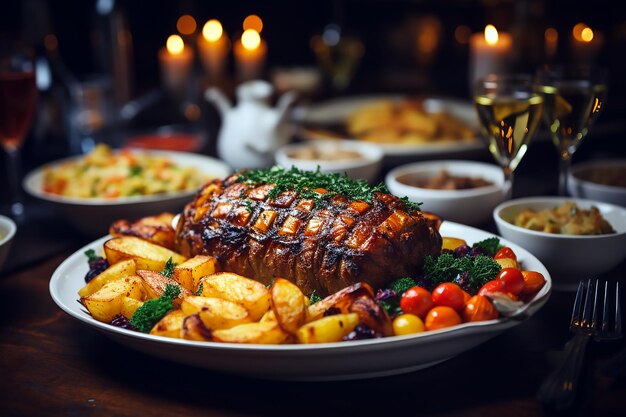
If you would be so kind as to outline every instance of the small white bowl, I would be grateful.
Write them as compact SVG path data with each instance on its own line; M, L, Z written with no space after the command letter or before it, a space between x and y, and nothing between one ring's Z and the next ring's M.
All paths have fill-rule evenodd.
M0 271L1 271L9 253L12 243L14 237L17 229L15 222L11 219L5 216L0 215Z
M502 169L497 165L480 162L459 160L442 160L415 163L404 165L391 170L387 175L385 181L386 185L392 194L399 196L406 196L413 202L422 203L421 207L423 211L434 213L446 220L469 225L480 225L490 218L493 208L504 200L504 192L503 188L504 180ZM480 178L493 183L493 185L461 190L444 190L420 188L406 183L409 179L424 179L434 177L444 169L454 176L461 176L475 178Z
M364 179L371 183L376 182L382 165L383 151L378 147L370 144L347 140L322 140L317 142L288 144L278 149L275 154L275 159L277 164L285 168L295 167L302 170L314 171L319 167L321 172L328 173L337 173L341 174L346 173L350 179ZM358 152L362 157L350 159L338 159L334 160L316 159L302 159L293 156L298 152L312 147L314 147L317 151L327 153L341 152L342 150Z
M568 179L568 193L574 197L601 201L626 207L626 188L622 187L606 185L584 179L586 173L599 168L620 168L626 171L626 159L604 159L600 160L594 160L577 164L571 167Z
M135 220L142 217L168 212L177 213L183 209L184 205L192 199L197 189L176 192L117 198L113 199L95 198L81 198L67 197L49 193L43 191L43 182L44 170L56 166L62 162L82 158L78 156L47 164L30 172L24 179L23 184L24 189L31 195L52 205L66 221L76 229L86 235L92 237L107 235L110 226L115 220L122 219ZM232 172L231 168L220 160L199 154L169 151L147 151L141 150L142 154L165 156L179 166L197 168L200 173L211 178L223 178Z
M582 278L593 278L614 268L626 258L626 209L619 206L592 200L563 197L533 197L509 200L499 205L493 210L493 217L500 235L526 249L537 257L547 268L553 277L555 287L568 288L573 286ZM527 208L538 210L556 207L567 201L574 202L579 208L588 209L595 206L616 232L615 234L594 235L588 236L554 234L530 230L513 224L514 219L518 213Z

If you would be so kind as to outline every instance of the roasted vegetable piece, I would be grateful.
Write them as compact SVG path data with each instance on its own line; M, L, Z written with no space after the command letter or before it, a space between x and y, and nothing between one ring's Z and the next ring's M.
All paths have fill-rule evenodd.
M172 225L174 214L165 212L159 215L144 217L132 223L127 220L123 219L115 221L109 228L109 232L113 237L126 236L135 236L169 249L174 251L175 243L175 231Z
M173 310L167 314L151 329L150 334L155 335L175 338L179 338L185 317L185 314L180 310Z
M179 306L184 298L190 296L191 292L186 289L179 286L177 282L160 274L161 273L145 270L137 270L136 273L141 278L144 285L144 288L149 298L152 299L160 297L163 295L167 285L175 285L180 288L179 295L173 299L174 306Z
M240 305L230 301L222 299L210 297L192 296L188 296L183 301L181 305L182 310L186 316L190 315L197 314L203 323L207 328L212 330L228 328L241 324L251 322L248 310Z
M180 332L180 338L191 340L202 341L208 341L212 340L212 331L205 326L197 313L184 318Z
M109 282L123 278L127 276L135 275L135 263L133 259L126 259L114 264L110 266L91 280L83 287L79 290L78 294L82 297L84 297L92 294L98 290L104 285Z
M125 297L134 298L140 300L144 299L145 294L143 288L141 279L137 276L127 276L127 277L107 283L94 293L88 296L81 297L81 303L86 307L93 318L99 321L109 323L117 315L121 313L122 309L122 304Z
M239 304L247 310L249 310L251 321L258 321L270 307L270 294L268 289L262 284L257 281L236 274L223 272L204 277L199 281L202 288L201 296L221 298Z
M174 271L173 278L184 288L190 291L194 291L197 289L199 282L202 277L214 274L216 271L217 259L211 256L203 255L197 255L174 267Z
M281 278L277 278L274 282L270 290L271 298L271 308L278 323L283 330L291 334L295 334L299 327L305 322L306 316L306 307L305 296L296 285L285 279Z
M156 272L161 272L170 257L174 263L179 264L187 260L184 256L158 245L136 237L130 236L119 237L113 238L105 242L104 249L106 257L110 264L114 264L122 260L129 259L135 260L137 270L150 270Z
M218 342L232 343L261 344L280 344L284 342L289 338L289 334L283 331L281 327L275 322L257 322L238 325L229 329L218 330L212 331L212 340Z
M300 343L318 343L339 342L355 328L359 322L359 316L355 313L349 313L347 314L339 314L323 317L303 325L297 332L297 338Z
M309 306L307 310L307 321L316 320L324 316L325 313L331 309L337 309L343 313L348 313L350 307L357 298L362 295L367 295L373 298L373 290L371 286L365 283L355 283Z
M180 286L176 284L167 284L162 295L158 298L148 300L141 305L135 312L131 319L131 325L136 329L147 334L157 322L174 308L173 300L180 295Z

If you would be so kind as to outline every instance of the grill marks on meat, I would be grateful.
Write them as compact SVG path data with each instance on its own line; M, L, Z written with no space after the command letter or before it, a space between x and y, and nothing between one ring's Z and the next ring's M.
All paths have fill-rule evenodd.
M177 231L177 250L187 256L209 254L219 259L222 270L238 273L268 284L277 276L291 280L307 295L314 290L323 297L360 281L366 282L378 289L398 277L414 275L422 265L426 256L439 254L441 247L441 237L436 226L417 211L405 213L403 203L396 197L389 194L377 193L370 204L362 201L351 201L342 196L335 196L318 202L300 197L296 191L285 191L272 200L267 197L273 185L250 186L236 182L237 174L223 180L215 180L202 187L193 201L186 206Z

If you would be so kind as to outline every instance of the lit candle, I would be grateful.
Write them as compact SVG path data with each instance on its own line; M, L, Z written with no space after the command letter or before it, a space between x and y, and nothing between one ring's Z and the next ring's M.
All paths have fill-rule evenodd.
M221 23L216 19L211 19L204 24L201 35L198 36L198 46L201 62L211 78L218 78L223 75L227 56L230 46L230 41L227 35L223 33L223 29Z
M603 38L601 34L595 32L584 23L578 23L573 27L571 41L571 47L572 55L576 60L588 63L595 61L603 43Z
M163 82L169 90L179 93L183 91L189 77L191 71L193 58L194 54L190 47L186 47L181 37L177 35L172 35L168 37L165 47L160 49L158 56L161 68Z
M554 60L556 56L558 47L558 42L559 38L557 30L551 27L546 29L544 33L544 37L545 43L544 42L545 56L547 61L550 62Z
M267 52L267 46L265 41L261 38L259 33L254 29L248 29L243 32L240 40L235 43L234 50L234 54L238 73L240 80L247 80L257 78L261 73L263 69Z
M510 61L512 50L512 39L510 35L506 33L499 33L493 25L486 25L484 33L473 34L470 39L470 85L473 91L475 82L489 74L506 72L509 68Z

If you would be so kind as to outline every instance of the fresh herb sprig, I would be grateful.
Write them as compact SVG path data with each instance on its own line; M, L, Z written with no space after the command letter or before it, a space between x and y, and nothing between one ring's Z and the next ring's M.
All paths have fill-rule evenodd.
M179 285L173 284L167 284L163 293L160 297L146 301L135 311L129 323L137 330L144 333L149 333L156 323L175 307L173 305L173 300L180 295L181 290Z
M390 193L383 183L371 187L364 179L354 180L350 179L347 174L329 173L321 173L319 165L316 171L304 171L293 166L289 169L277 166L272 167L245 171L237 178L237 182L253 186L264 184L273 184L274 186L268 194L269 199L275 198L285 191L296 191L304 198L308 198L318 201L330 198L336 195L343 195L352 200L359 200L371 203L375 193ZM420 204L409 201L407 198L401 198L407 210L419 210ZM325 189L325 193L314 192L317 189Z
M451 282L461 275L467 275L470 287L474 290L477 290L488 281L493 280L501 268L499 264L489 256L479 255L474 257L466 256L456 258L452 253L443 253L437 257L427 256L424 263L423 271L425 277L434 283Z
M168 257L170 258L167 260L163 270L161 274L169 278L173 278L173 276L175 271L175 267L177 264L173 262L172 257Z

